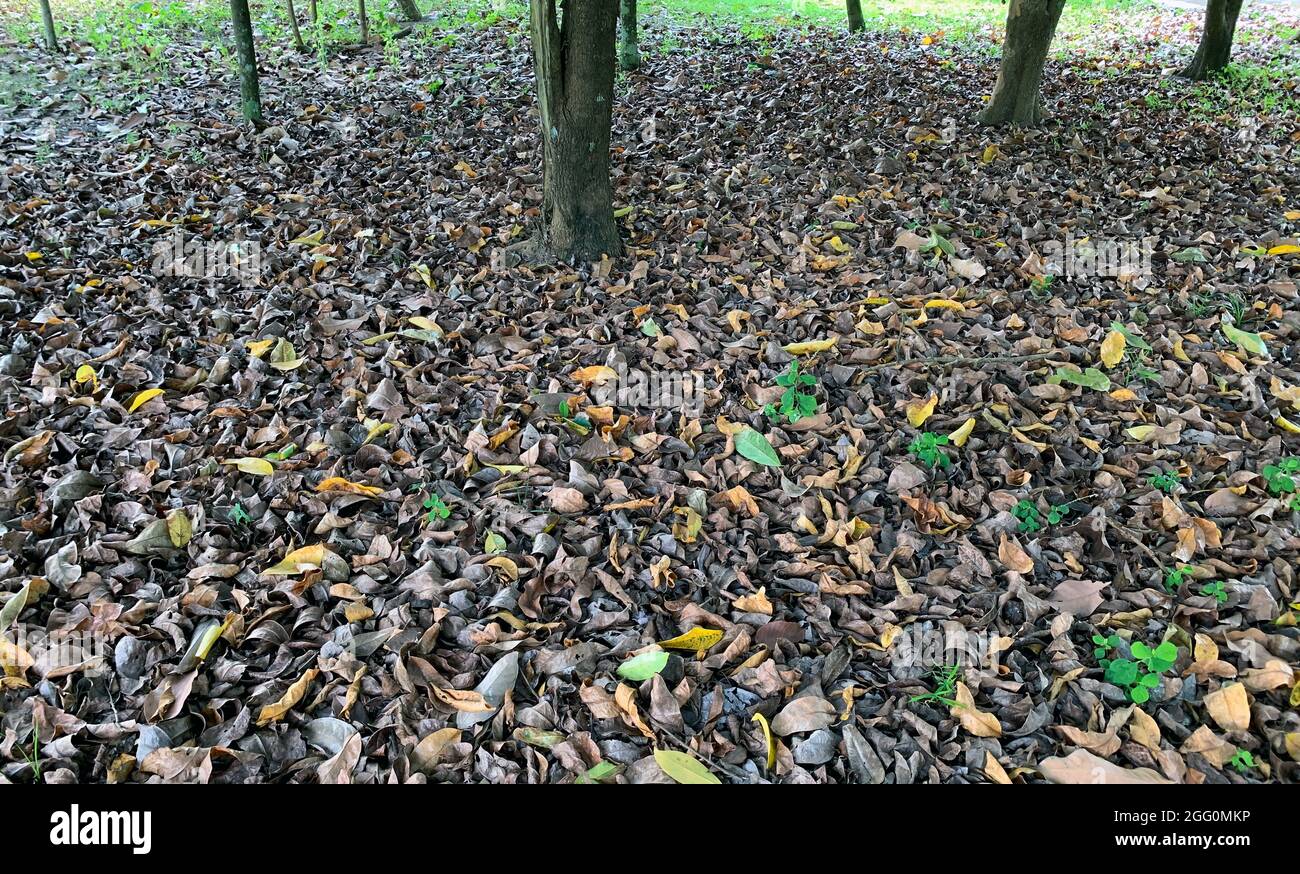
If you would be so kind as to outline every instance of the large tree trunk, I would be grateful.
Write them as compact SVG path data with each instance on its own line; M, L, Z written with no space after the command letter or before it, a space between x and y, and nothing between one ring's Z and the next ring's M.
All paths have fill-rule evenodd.
M287 0L287 12L290 24L291 32L296 50L302 52L306 50L306 46L303 40L296 15L294 0Z
M990 125L1011 124L1031 126L1042 121L1041 80L1047 54L1066 0L1010 0L999 72L990 102L980 115L981 123Z
M544 255L593 261L604 254L617 255L622 248L612 211L612 188L609 173L610 135L615 64L615 27L618 0L565 0L562 23L557 13L556 0L530 0L531 30L543 146L543 198L540 245Z
M398 0L398 5L405 19L409 21L417 21L422 20L423 16L414 0Z
M57 38L53 16L49 0L40 0L40 8L43 26L43 35L46 49L51 52L57 52L59 48Z
M846 0L847 25L850 32L857 32L864 29L864 19L860 0Z
M260 101L259 78L251 20L249 11L248 0L230 0L233 27L238 65L241 97L241 111L247 120L257 122L262 120L262 111Z
M637 0L619 0L619 64L621 69L630 71L638 68L641 60L639 52L637 16Z
M1181 76L1195 80L1203 80L1224 69L1229 64L1237 20L1242 6L1242 0L1208 0L1203 31L1197 52L1188 66L1181 72Z

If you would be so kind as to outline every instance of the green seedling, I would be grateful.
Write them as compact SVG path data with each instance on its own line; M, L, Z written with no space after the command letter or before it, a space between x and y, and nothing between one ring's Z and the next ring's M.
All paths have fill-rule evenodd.
M251 521L251 517L243 507L241 503L236 502L227 513L227 517L228 521L235 525L240 525L247 524Z
M1244 773L1248 770L1255 768L1257 764L1252 754L1248 751L1238 747L1227 763L1240 773Z
M1155 471L1148 478L1148 484L1165 494L1172 494L1176 491L1180 484L1180 477L1175 473L1167 473L1159 471Z
M1203 586L1200 590L1201 594L1208 597L1212 597L1220 604L1226 603L1228 599L1228 594L1222 581L1211 581Z
M1141 641L1131 643L1130 652L1133 658L1108 658L1107 653L1120 647L1123 639L1114 634L1107 637L1094 633L1092 640L1095 645L1094 654L1104 671L1104 677L1107 682L1125 689L1133 703L1141 704L1150 700L1150 691L1159 687L1161 682L1160 675L1171 668L1177 659L1179 649L1167 640L1153 649Z
M1012 510L1012 514L1019 520L1018 531L1034 533L1045 527L1044 518L1035 502L1022 498ZM1049 506L1045 519L1046 525L1056 525L1068 515L1070 508L1068 504Z
M817 381L815 377L806 373L800 373L797 360L792 360L786 372L776 378L776 384L784 389L779 405L767 404L764 409L766 414L773 419L783 417L792 424L815 413L817 403L815 395L810 393L805 394L800 389L805 386L816 387Z
M448 518L450 514L450 510L441 497L435 494L431 494L423 500L422 505L428 511L425 518L429 522Z
M1164 585L1167 590L1172 593L1176 591L1182 584L1192 577L1195 568L1183 565L1172 569L1164 569Z
M957 706L955 699L956 687L960 677L960 666L952 665L932 670L929 675L936 687L933 691L914 696L909 700L913 703L934 701L942 703L950 707Z
M908 449L911 454L928 467L932 469L936 467L947 468L951 462L945 451L941 448L949 443L949 437L945 435L937 435L930 432L923 432L909 443Z
M1267 491L1275 496L1293 495L1297 493L1297 474L1300 474L1300 457L1293 456L1282 459L1275 463L1264 467L1261 473L1265 480Z
M1159 373L1149 366L1148 357L1154 349L1143 337L1119 322L1112 322L1110 327L1124 336L1126 342L1122 364L1124 368L1122 382L1127 385L1136 379L1158 382L1160 378Z

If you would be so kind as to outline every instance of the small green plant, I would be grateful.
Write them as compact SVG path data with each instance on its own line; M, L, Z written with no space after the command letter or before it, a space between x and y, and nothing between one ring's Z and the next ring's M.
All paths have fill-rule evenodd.
M801 392L803 386L816 387L817 379L810 374L800 373L797 360L792 360L786 372L776 378L777 385L785 389L782 395L779 406L769 403L764 408L766 414L773 419L783 417L792 424L813 414L818 403L814 394Z
M558 416L565 426L581 436L585 436L590 432L592 425L591 421L584 415L574 416L567 399L560 401L558 409Z
M1151 691L1159 687L1161 682L1160 675L1172 667L1178 656L1178 648L1167 640L1153 649L1141 641L1133 642L1130 646L1131 658L1110 658L1107 654L1122 647L1123 640L1115 633L1107 637L1095 633L1091 639L1095 645L1094 654L1104 671L1104 677L1107 682L1125 689L1133 703L1142 704L1149 700Z
M42 774L42 764L40 754L40 744L39 733L36 725L32 725L32 753L28 755L24 753L24 758L33 771L34 778L34 782L40 783Z
M1220 604L1226 603L1228 599L1228 595L1223 582L1219 581L1212 581L1201 587L1200 594L1208 597L1212 597Z
M1154 349L1143 337L1119 322L1112 322L1111 329L1120 333L1126 341L1123 359L1121 363L1123 367L1122 383L1127 385L1138 379L1154 382L1159 382L1160 374L1149 366L1148 357Z
M1169 473L1163 472L1156 470L1148 478L1148 484L1165 494L1172 494L1176 491L1180 484L1180 478L1177 473Z
M1049 525L1055 525L1061 522L1068 514L1070 510L1069 504L1055 505L1050 504L1045 519L1040 512L1036 503L1026 499L1021 499L1012 510L1012 514L1019 520L1018 531L1034 533Z
M1248 770L1256 768L1257 764L1252 754L1248 751L1238 747L1227 763L1240 773L1244 773Z
M227 513L227 517L228 521L237 526L247 524L251 521L251 517L243 507L240 502L236 502Z
M1293 456L1282 459L1275 463L1264 467L1261 473L1265 480L1267 491L1274 496L1281 496L1297 493L1297 475L1300 471L1300 457Z
M945 451L941 448L949 443L949 437L945 435L937 435L930 432L923 432L911 441L908 448L910 453L928 467L932 469L936 467L947 468L951 462Z
M440 519L444 519L448 518L450 514L450 510L441 497L436 494L431 494L424 498L422 505L428 512L426 514L426 521L433 522Z
M1046 298L1050 296L1055 277L1052 273L1036 276L1031 279L1031 294L1036 298Z
M960 667L956 665L946 665L929 672L929 676L935 685L934 690L910 698L911 703L924 702L939 702L951 707L957 705L955 699L956 687L960 677Z
M1194 568L1184 565L1171 569L1164 569L1164 586L1171 593L1176 592L1177 589L1192 576L1194 572Z

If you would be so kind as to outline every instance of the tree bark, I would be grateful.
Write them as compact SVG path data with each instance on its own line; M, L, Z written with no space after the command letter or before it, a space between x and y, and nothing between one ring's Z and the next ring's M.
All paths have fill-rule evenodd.
M287 11L292 35L296 51L302 52L306 50L306 46L303 40L296 15L294 0L286 0L287 4Z
M847 25L850 32L857 32L864 29L864 19L860 0L846 0Z
M640 65L641 60L639 52L637 14L637 0L619 0L619 64L621 69L628 71L637 69Z
M423 17L415 0L398 0L398 5L405 19L409 21L420 21Z
M1199 82L1226 68L1229 64L1237 20L1242 6L1242 0L1208 0L1203 30L1197 52L1187 67L1179 75Z
M40 8L43 26L43 35L46 49L51 52L57 52L59 48L52 11L49 0L40 0Z
M369 30L368 17L366 9L365 0L358 0L358 10L360 33L359 43L364 46L369 44Z
M230 0L233 27L236 49L241 97L241 112L248 121L258 122L262 120L262 110L260 102L259 77L255 50L253 30L249 11L248 0Z
M1037 125L1043 118L1041 91L1042 73L1048 52L1066 0L1010 0L1005 37L998 76L990 102L980 115L980 122L987 125L1011 124L1029 126Z
M557 13L556 0L530 0L530 21L543 146L543 198L540 245L543 254L565 259L596 260L603 254L618 255L622 247L613 215L609 160L613 90L615 71L615 27L618 0L564 0L563 19Z
M309 0L308 10L310 22L314 27L318 22L318 17L317 0Z

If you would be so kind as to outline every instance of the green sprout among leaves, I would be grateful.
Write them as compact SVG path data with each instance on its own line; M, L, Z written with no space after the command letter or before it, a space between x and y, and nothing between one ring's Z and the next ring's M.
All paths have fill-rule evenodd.
M574 416L567 399L560 402L558 410L559 418L568 428L581 436L585 436L590 432L592 425L591 421L585 416Z
M1252 754L1248 751L1238 747L1227 763L1240 773L1244 773L1248 770L1255 768L1257 764Z
M227 518L232 524L237 525L247 524L251 521L251 517L243 507L240 502L236 502L227 513Z
M783 417L792 424L814 413L817 405L816 396L810 393L805 394L800 390L804 386L815 386L817 382L815 377L806 373L800 373L797 360L792 360L786 372L776 378L777 385L785 389L782 395L779 406L774 404L767 404L764 409L767 415L773 419Z
M1148 478L1148 484L1165 494L1172 494L1176 491L1180 484L1180 478L1177 473L1167 473L1159 471L1154 471Z
M1184 582L1192 576L1194 572L1194 568L1184 565L1171 569L1165 569L1164 582L1165 588L1172 593L1176 591Z
M1034 533L1045 527L1044 519L1035 502L1025 499L1021 499L1012 510L1012 514L1019 520L1018 531ZM1049 505L1045 524L1054 525L1062 521L1068 514L1070 510L1069 504L1055 505Z
M444 519L448 518L450 514L450 510L441 497L436 494L430 494L423 500L422 505L428 512L425 519L429 522L433 522L440 519Z
M1116 633L1106 637L1095 633L1091 639L1095 645L1094 654L1104 671L1104 677L1107 682L1125 689L1134 703L1143 704L1150 699L1151 690L1158 688L1161 682L1160 675L1172 667L1177 658L1178 648L1167 640L1153 649L1141 641L1133 642L1130 647L1131 658L1110 658L1105 654L1120 647L1122 640Z
M1300 457L1291 456L1280 460L1274 464L1266 465L1261 472L1265 480L1267 491L1274 496L1296 495L1299 490L1297 483L1300 472ZM1296 509L1294 499L1292 509Z
M1208 597L1212 597L1220 604L1226 603L1228 599L1228 595L1223 582L1219 581L1213 581L1204 585L1200 590L1201 594Z
M949 437L945 435L937 435L930 432L923 432L909 443L908 449L911 454L928 467L932 469L936 467L947 468L951 462L948 456L941 447L946 446L949 442Z
M934 691L914 696L909 700L913 703L920 702L939 702L951 707L958 705L955 699L956 687L960 677L960 666L952 665L932 670L929 675L935 684Z

